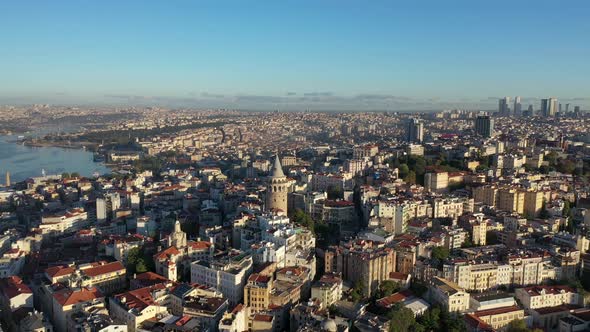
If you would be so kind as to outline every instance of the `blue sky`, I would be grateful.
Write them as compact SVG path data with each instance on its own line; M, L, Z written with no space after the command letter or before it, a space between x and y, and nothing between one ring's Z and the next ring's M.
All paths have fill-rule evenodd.
M590 1L318 1L4 1L0 3L0 103L20 103L24 102L182 105L204 107L279 109L372 109L415 110L457 107L478 108L496 108L498 97L520 95L526 103L537 103L540 97L557 96L561 101L588 107L590 103Z

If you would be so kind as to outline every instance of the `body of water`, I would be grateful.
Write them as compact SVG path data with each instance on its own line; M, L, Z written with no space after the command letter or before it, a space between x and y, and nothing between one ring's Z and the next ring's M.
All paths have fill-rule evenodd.
M84 150L72 149L67 149L52 147L29 147L16 143L17 136L0 136L0 183L5 184L5 173L9 170L11 177L11 183L22 181L30 177L41 176L44 169L47 175L77 172L84 176L90 176L94 173L104 174L110 171L104 164L94 162L92 153Z

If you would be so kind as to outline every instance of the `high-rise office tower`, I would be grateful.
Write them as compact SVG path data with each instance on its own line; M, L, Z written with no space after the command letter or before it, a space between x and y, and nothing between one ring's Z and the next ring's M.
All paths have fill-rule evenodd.
M10 173L8 170L6 173L6 187L10 187L11 183Z
M546 117L552 117L556 115L558 108L558 101L557 99L552 97L553 98L543 99L541 101L541 114Z
M421 143L423 142L424 130L424 126L421 120L420 119L412 118L409 122L407 132L407 141L410 142Z
M500 115L505 116L509 115L510 111L509 105L510 103L510 97L506 97L499 99L499 111Z
M574 112L577 114L580 113L580 106L575 106L574 108Z
M494 128L494 120L489 116L479 115L481 116L477 116L475 124L475 128L476 134L486 138L490 138L493 136Z
M521 116L522 111L521 98L520 96L516 96L514 102L513 112L515 116Z
M569 112L569 108L570 104L568 103L566 103L565 107L565 111L566 113Z
M557 98L552 98L549 98L549 103L548 116L550 117L555 117L558 110L558 102Z
M540 109L541 115L547 117L549 112L549 99L541 99L541 105Z

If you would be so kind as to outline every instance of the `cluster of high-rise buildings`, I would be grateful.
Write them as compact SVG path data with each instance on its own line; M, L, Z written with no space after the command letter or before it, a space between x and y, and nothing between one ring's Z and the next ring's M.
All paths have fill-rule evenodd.
M515 96L512 104L511 102L511 97L504 97L499 99L498 114L501 116L533 116L537 115L545 117L554 117L560 115L569 114L572 110L575 115L580 115L580 106L575 106L571 111L570 108L570 103L563 104L559 103L557 98L553 97L540 99L540 108L536 109L531 103L526 110L523 109L520 96Z

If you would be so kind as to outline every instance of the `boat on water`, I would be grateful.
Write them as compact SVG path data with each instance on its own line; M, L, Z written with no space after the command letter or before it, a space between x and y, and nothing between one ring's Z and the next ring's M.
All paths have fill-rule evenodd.
M94 161L97 162L103 162L105 161L105 157L102 154L98 153L94 153L93 158Z

